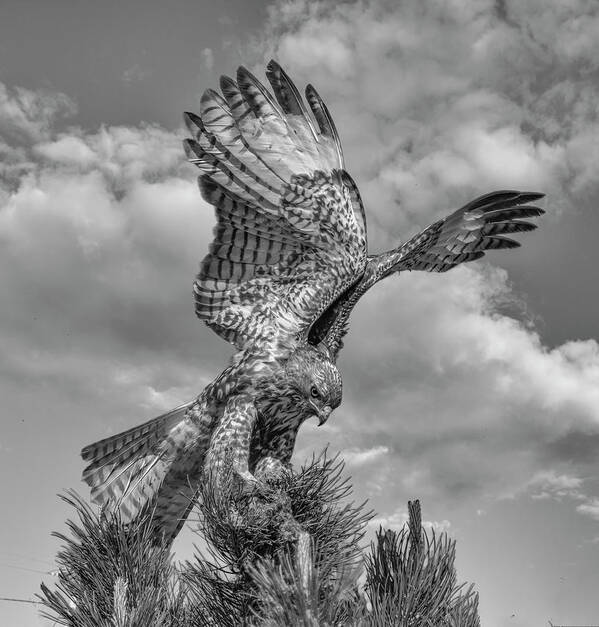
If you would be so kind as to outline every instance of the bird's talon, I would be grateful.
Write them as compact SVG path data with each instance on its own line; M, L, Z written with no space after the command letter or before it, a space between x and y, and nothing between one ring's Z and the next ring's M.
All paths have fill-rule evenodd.
M241 494L246 497L258 496L262 494L265 486L253 474L248 471L241 471L237 473L241 484Z

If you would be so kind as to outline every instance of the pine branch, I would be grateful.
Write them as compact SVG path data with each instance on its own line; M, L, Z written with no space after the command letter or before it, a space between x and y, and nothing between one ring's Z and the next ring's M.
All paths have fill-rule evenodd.
M54 591L42 584L41 602L45 605L44 615L62 625L81 627L183 626L188 627L273 627L279 625L373 627L479 627L478 596L471 587L458 584L455 568L455 543L444 533L426 532L422 527L419 501L409 502L409 523L399 532L380 528L367 556L360 545L371 513L349 501L352 486L343 475L343 463L336 457L329 458L325 451L298 471L279 472L262 494L248 494L233 488L228 493L216 492L208 480L202 490L197 531L209 546L204 556L199 552L179 570L173 567L168 546L154 546L151 516L125 526L117 513L95 512L72 491L62 498L77 512L78 521L67 521L69 534L54 534L64 543L57 556L59 577ZM357 582L365 565L366 581L362 590Z
M345 502L352 492L348 480L342 478L343 463L336 457L330 458L325 451L296 473L278 474L268 493L249 498L241 492L215 493L212 482L206 480L200 502L199 533L209 544L208 555L199 555L194 563L188 563L183 576L199 608L197 615L204 617L197 625L212 624L273 624L283 616L289 617L293 607L300 613L294 615L296 622L320 620L324 626L337 615L346 615L350 597L357 595L357 579L360 573L361 553L360 543L371 515L363 506ZM302 555L304 566L302 576L298 570ZM309 538L310 551L306 549L305 538ZM304 537L304 551L298 550ZM234 482L224 481L221 485L234 485Z
M314 565L317 558L315 544L305 531L301 538L294 560L287 554L282 557L278 565L261 560L253 570L253 580L262 597L262 602L254 614L253 624L262 627L276 627L282 625L290 625L306 627L331 627L335 625L356 626L361 625L366 608L356 586L357 576L356 571L340 571L334 578L325 576Z
M366 590L373 609L369 624L379 626L392 624L402 627L414 626L449 627L455 625L461 627L480 627L477 609L478 598L471 588L465 589L463 584L458 586L455 568L455 541L449 539L444 531L439 536L433 531L428 534L421 526L420 503L416 501L409 503L409 524L399 532L380 528L372 545L370 555L366 557Z
M75 509L79 521L67 520L70 535L54 533L64 544L57 554L58 578L55 591L42 583L39 597L44 606L43 615L59 624L74 627L97 627L104 624L125 627L140 625L151 627L184 625L184 611L183 596L176 584L176 575L167 546L155 547L152 542L151 520L144 518L130 525L123 524L118 513L94 512L75 492L71 491L60 498Z

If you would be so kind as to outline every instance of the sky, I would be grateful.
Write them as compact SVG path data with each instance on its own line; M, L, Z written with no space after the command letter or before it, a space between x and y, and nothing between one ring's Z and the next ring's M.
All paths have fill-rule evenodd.
M599 178L599 4L591 0L419 0L227 2L136 0L74 3L68 0L3 0L0 15L0 390L3 401L0 436L0 597L32 599L42 578L50 583L58 542L50 532L63 531L70 512L56 495L71 487L85 494L80 447L135 425L196 396L225 366L233 350L194 317L191 284L211 239L214 212L199 196L194 168L183 161L181 112L199 108L200 94L242 63L261 77L267 60L275 57L301 87L311 81L329 105L342 139L348 169L359 186L366 206L371 251L388 249L481 193L511 188L546 192L538 231L523 236L521 249L496 252L444 275L410 273L381 282L358 303L339 363L344 379L344 402L323 428L309 422L302 427L294 459L299 464L326 445L344 455L357 501L368 498L377 515L373 525L402 526L409 499L420 498L427 524L456 538L458 577L476 585L484 627L599 623L599 351L596 339L599 302L596 286ZM0 624L28 627L46 625L33 605L0 601ZM189 557L194 535L187 528L176 542L177 557Z

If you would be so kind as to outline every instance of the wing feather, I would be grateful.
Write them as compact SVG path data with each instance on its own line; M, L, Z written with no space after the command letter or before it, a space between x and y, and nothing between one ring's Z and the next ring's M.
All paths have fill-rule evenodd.
M297 120L301 120L306 126L315 141L318 141L318 134L300 94L296 87L287 74L279 64L272 59L267 66L266 75L272 87L276 98L284 113L295 116Z
M248 70L244 66L240 66L237 71L237 84L242 95L248 105L252 110L257 118L264 120L271 118L284 122L284 117L283 113L273 97L259 80Z
M500 191L482 196L428 227L397 248L379 255L370 256L362 278L340 295L312 327L310 338L313 343L324 342L334 360L342 346L342 339L347 331L349 315L361 296L377 282L396 271L411 270L421 270L431 272L445 272L462 263L480 259L488 249L515 248L521 244L503 235L533 230L537 226L523 219L541 216L545 212L538 207L527 204L541 198L543 194L534 192Z
M275 96L246 68L239 68L235 80L221 77L222 96L211 90L205 91L200 104L200 115L185 113L185 120L193 138L184 141L188 157L201 170L200 185L203 197L215 207L217 220L212 245L202 263L194 287L196 314L219 334L241 350L275 340L279 345L289 345L308 330L325 308L362 273L366 262L366 226L363 206L355 183L343 169L340 141L328 109L313 87L307 90L308 103L318 124L318 129L292 81L275 62L271 62L266 73Z
M323 135L332 139L334 143L337 154L338 162L338 168L344 169L344 160L341 142L331 115L326 105L313 86L310 83L306 88L306 96L309 105L316 119L322 134Z
M538 207L526 204L544 197L542 193L502 190L479 197L453 213L446 218L435 223L392 252L387 254L389 260L381 270L386 275L393 271L410 270L423 270L431 272L444 272L463 262L479 259L488 250L520 247L520 243L503 235L531 231L537 228L536 224L526 221L525 218L534 218L543 214L544 210Z

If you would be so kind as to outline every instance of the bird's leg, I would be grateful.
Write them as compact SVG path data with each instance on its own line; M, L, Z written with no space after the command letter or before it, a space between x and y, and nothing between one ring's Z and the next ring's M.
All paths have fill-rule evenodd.
M261 483L249 470L238 467L234 467L235 474L241 484L242 495L253 496L261 492Z
M255 477L261 482L271 487L276 488L283 486L292 473L290 464L284 462L277 457L267 456L260 459L257 463L255 469Z
M226 406L219 424L212 437L205 467L209 476L213 477L216 486L220 491L233 489L235 484L241 484L242 493L255 494L261 487L259 482L249 469L249 457L251 437L257 417L257 413L252 397L248 395L236 395L229 399Z
M290 465L275 457L267 456L259 459L255 467L255 476L258 481L259 489L248 501L246 513L250 528L267 529L276 529L276 533L279 539L286 542L296 542L299 536L305 530L293 515L291 498L289 491L293 473Z

